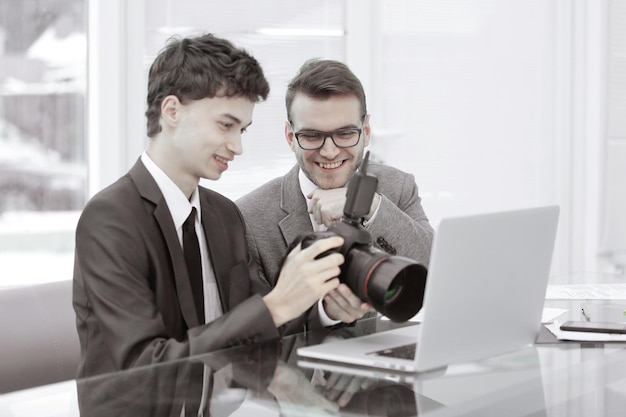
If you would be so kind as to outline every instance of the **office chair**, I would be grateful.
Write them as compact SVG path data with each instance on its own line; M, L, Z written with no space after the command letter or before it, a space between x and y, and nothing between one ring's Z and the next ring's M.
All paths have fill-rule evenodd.
M75 379L80 356L80 348L75 321L75 315L72 305L72 280L40 284L0 290L0 393L4 393L73 379Z

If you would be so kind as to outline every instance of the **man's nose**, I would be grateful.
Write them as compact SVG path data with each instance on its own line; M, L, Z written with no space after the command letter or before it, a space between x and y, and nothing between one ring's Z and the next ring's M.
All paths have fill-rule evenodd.
M322 147L320 150L320 154L325 157L329 159L331 159L338 155L341 149L337 147L334 142L331 135L327 135L324 142Z
M242 138L242 134L240 133L236 133L233 137L232 139L227 142L227 149L232 152L236 155L240 155L243 153Z

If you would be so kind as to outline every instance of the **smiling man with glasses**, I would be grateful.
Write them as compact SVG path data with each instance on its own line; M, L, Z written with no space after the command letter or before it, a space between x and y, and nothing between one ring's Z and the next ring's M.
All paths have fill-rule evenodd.
M369 145L371 136L370 116L367 112L365 95L361 82L344 63L332 60L311 59L305 62L287 88L286 97L287 120L285 124L285 139L297 158L297 165L284 176L270 181L237 201L246 221L248 242L259 268L259 284L269 292L275 284L281 263L287 252L288 245L302 233L326 230L327 226L342 217L348 181L363 161L364 149ZM377 247L390 253L407 257L427 266L433 235L433 230L423 209L414 176L385 165L369 162L368 173L378 178L378 189L364 223ZM342 284L322 298L306 315L288 324L292 327L314 328L352 322L373 309L355 296L346 284Z

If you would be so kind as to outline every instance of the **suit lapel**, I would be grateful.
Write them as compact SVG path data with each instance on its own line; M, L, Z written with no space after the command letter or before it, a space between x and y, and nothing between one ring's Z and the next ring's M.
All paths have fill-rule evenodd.
M178 299L183 316L189 328L194 327L199 325L198 316L196 310L183 253L172 219L169 209L161 192L156 183L141 161L139 160L131 169L129 173L135 184L141 196L152 203L154 207L153 215L160 228L166 243L170 259L173 267L175 284L177 292Z
M287 246L297 237L305 231L313 232L313 229L306 205L306 201L301 190L298 178L299 167L297 165L284 176L282 184L280 206L287 214L278 224L284 239Z

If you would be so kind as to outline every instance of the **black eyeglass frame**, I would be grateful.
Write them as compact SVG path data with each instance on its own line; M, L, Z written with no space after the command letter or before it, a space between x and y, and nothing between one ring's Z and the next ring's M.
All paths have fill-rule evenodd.
M329 132L316 130L305 130L296 132L292 122L289 122L297 142L300 148L304 150L317 150L322 149L325 144L326 139L330 137L336 147L345 149L357 146L359 144L363 128L350 127L348 128L341 128L334 131ZM305 148L300 142L299 136L306 133L312 133L322 135L323 139L319 147L312 148ZM335 140L334 135L346 131L357 131L357 141L353 144L348 146L344 146L337 144Z

